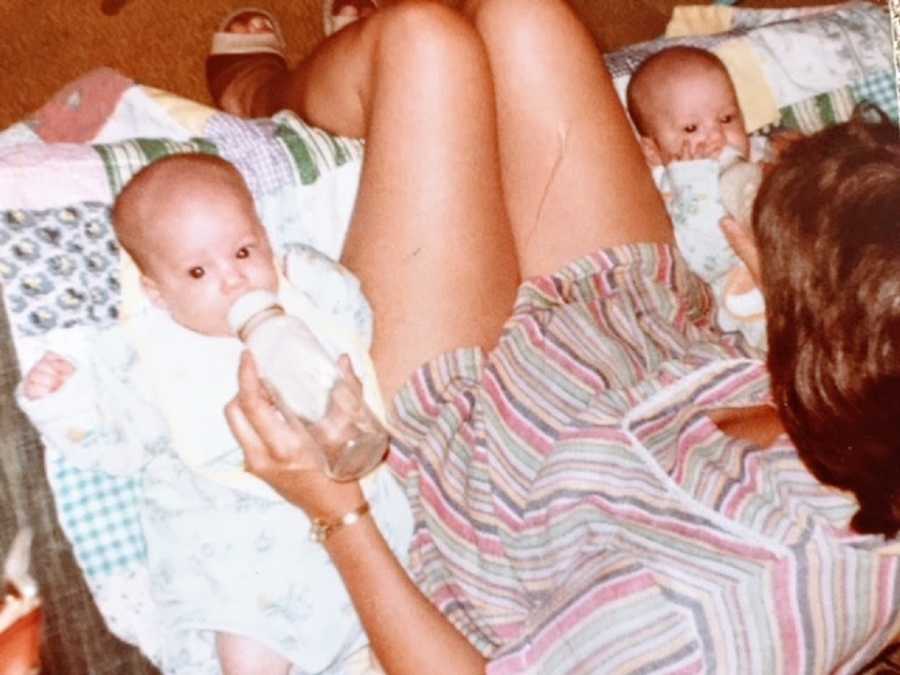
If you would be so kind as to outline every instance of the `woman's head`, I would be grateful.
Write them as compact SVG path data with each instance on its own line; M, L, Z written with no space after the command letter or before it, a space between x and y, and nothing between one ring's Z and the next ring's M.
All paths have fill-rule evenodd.
M897 128L874 108L859 109L852 120L798 141L785 152L760 189L754 209L754 233L760 253L761 281L767 304L768 360L774 396L783 422L805 463L821 481L855 492L861 507L852 524L857 531L895 534L900 526L900 139Z

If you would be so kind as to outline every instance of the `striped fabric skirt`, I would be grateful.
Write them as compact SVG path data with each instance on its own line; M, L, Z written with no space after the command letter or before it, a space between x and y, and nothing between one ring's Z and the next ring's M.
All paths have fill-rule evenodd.
M396 397L390 465L406 488L416 523L410 551L410 573L421 589L490 661L489 673L800 673L851 672L873 657L900 628L897 558L881 538L857 536L845 528L856 502L814 481L784 436L767 449L723 435L706 413L714 408L766 404L770 398L764 363L735 335L722 335L712 323L711 294L669 246L644 244L607 249L570 263L555 274L526 280L499 343L493 350L461 349L441 356L416 371Z

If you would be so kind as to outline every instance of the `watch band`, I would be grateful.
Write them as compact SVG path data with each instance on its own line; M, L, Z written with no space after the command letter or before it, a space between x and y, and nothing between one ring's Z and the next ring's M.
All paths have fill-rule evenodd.
M311 540L318 543L323 543L335 532L343 528L355 524L370 512L370 505L367 500L362 505L343 515L339 518L330 522L320 518L313 519L311 526L309 535Z

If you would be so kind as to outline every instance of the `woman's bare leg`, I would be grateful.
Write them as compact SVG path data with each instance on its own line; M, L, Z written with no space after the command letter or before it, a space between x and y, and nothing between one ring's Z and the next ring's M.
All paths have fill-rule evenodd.
M523 278L554 271L563 264L598 248L639 241L672 242L672 228L594 38L565 0L444 0L444 4L454 4L472 21L487 48L495 91L502 181L506 206L515 239L520 273ZM404 0L379 0L379 12Z
M672 229L662 203L617 96L599 50L589 32L564 0L465 0L463 9L475 24L488 50L496 94L502 177L507 208L515 236L522 277L551 272L572 259L603 247L638 241L672 241Z
M306 63L292 71L276 68L276 63L255 68L230 95L244 104L243 115L267 115L281 108L291 108L311 123L339 134L366 137L366 154L359 191L343 262L359 276L376 315L373 356L385 396L391 396L414 368L440 352L466 345L492 346L510 310L519 278L513 240L502 198L493 89L485 47L470 23L456 11L432 2L405 2L382 10L342 30L321 45Z
M671 242L673 236L670 222L593 37L565 0L463 0L453 3L457 4L477 29L487 49L495 92L502 181L505 202L515 240L520 273L523 278L553 271L574 258L603 247L639 241ZM404 0L380 0L380 10Z
M492 345L509 310L518 279L555 270L568 261L602 247L638 241L671 241L671 226L592 37L563 0L468 0L465 8L477 33L456 13L436 3L410 1L384 7L371 16L344 29L323 44L304 65L292 71L265 66L244 87L245 114L266 115L287 107L311 122L338 134L367 137L366 161L344 262L359 275L376 313L376 329L373 353L385 393L390 396L414 367L439 352L464 345Z

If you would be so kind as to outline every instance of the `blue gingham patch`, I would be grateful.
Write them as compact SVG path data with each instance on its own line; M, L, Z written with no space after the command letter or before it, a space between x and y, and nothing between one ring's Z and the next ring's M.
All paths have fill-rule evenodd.
M137 479L112 476L105 473L78 469L49 450L46 455L46 473L54 494L59 519L72 545L77 560L88 579L136 568L146 563L146 552L138 512L139 486Z
M894 122L898 122L898 104L894 74L888 70L870 76L850 85L851 92L857 101L867 101L876 105L890 117Z
M246 120L225 114L214 114L207 124L205 135L216 145L221 156L234 164L242 173L251 191L258 197L292 184L309 185L317 181L321 176L349 161L362 159L363 141L334 136L324 131L311 127L290 111L282 111L270 119Z

